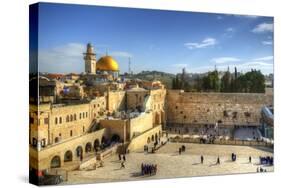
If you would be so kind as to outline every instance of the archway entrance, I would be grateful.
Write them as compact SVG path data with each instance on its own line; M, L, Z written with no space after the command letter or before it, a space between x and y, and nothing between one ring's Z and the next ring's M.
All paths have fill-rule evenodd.
M68 162L73 160L73 156L72 151L69 150L65 153L64 158L64 162Z
M91 152L92 148L92 146L90 142L88 142L85 147L85 151L86 153Z
M100 147L100 143L98 139L97 138L94 142L94 150L97 151L98 151Z
M61 161L59 156L54 156L51 161L51 168L59 168L61 165Z
M79 157L82 155L83 155L83 150L82 146L78 146L76 149L76 156Z
M120 136L116 134L114 134L111 139L111 142L117 142L115 143L120 142Z

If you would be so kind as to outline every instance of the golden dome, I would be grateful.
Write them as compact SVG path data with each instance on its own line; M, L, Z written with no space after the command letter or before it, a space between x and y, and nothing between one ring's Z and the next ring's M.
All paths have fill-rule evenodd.
M119 66L117 62L110 56L106 56L102 57L98 60L96 65L96 69L100 71L119 71Z

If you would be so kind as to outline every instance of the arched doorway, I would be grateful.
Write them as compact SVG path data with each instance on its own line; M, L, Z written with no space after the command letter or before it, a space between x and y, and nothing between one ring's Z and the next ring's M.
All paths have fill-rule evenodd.
M59 156L54 156L51 161L51 168L57 168L61 166L61 161Z
M94 146L93 144L94 148L94 150L97 151L99 150L100 144L99 140L97 138L94 142Z
M92 146L90 142L88 142L85 147L85 152L87 153L91 151L92 150Z
M154 141L154 135L152 135L151 140L153 143Z
M111 142L120 142L120 136L116 134L114 134L111 138Z
M79 157L82 155L83 155L83 150L82 146L78 146L76 149L76 156Z
M150 142L150 137L148 137L147 140L147 144L151 143Z
M104 148L106 147L107 143L106 138L103 136L101 140L101 147Z
M64 162L68 162L73 160L73 156L72 151L69 150L65 153L64 158Z

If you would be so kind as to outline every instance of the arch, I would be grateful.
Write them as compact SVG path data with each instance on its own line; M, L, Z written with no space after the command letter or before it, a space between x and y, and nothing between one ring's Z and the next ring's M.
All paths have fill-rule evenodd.
M159 134L155 133L155 141L158 141L158 135Z
M88 142L85 147L85 152L87 153L91 151L92 150L92 146L90 142Z
M54 156L51 161L51 165L50 163L51 167L52 168L59 168L61 165L61 161L60 156L56 155L58 156Z
M58 124L58 118L56 116L55 120L55 124Z
M76 149L76 156L79 157L82 155L83 155L83 150L82 146L78 146Z
M64 162L72 161L73 159L73 154L71 150L69 150L65 152L64 157Z
M71 113L70 117L70 121L73 121L73 115Z
M113 134L113 136L111 138L111 142L120 142L120 136L117 134Z
M95 151L98 151L100 146L100 142L99 139L95 139L93 146Z
M147 140L147 144L151 143L150 142L150 137L148 137Z
M154 141L154 135L152 135L151 140L153 143Z

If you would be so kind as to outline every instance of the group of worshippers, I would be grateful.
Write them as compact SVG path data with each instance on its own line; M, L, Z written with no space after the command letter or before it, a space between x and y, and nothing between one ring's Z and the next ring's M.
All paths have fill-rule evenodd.
M259 157L260 161L260 164L265 165L273 165L273 157L267 156L265 157Z
M153 165L155 164L146 164L142 163L141 166L141 175L148 175L152 176L150 175L155 175L157 172L157 164Z
M180 156L182 152L185 152L186 147L184 146L186 145L182 145L179 149L179 154Z

